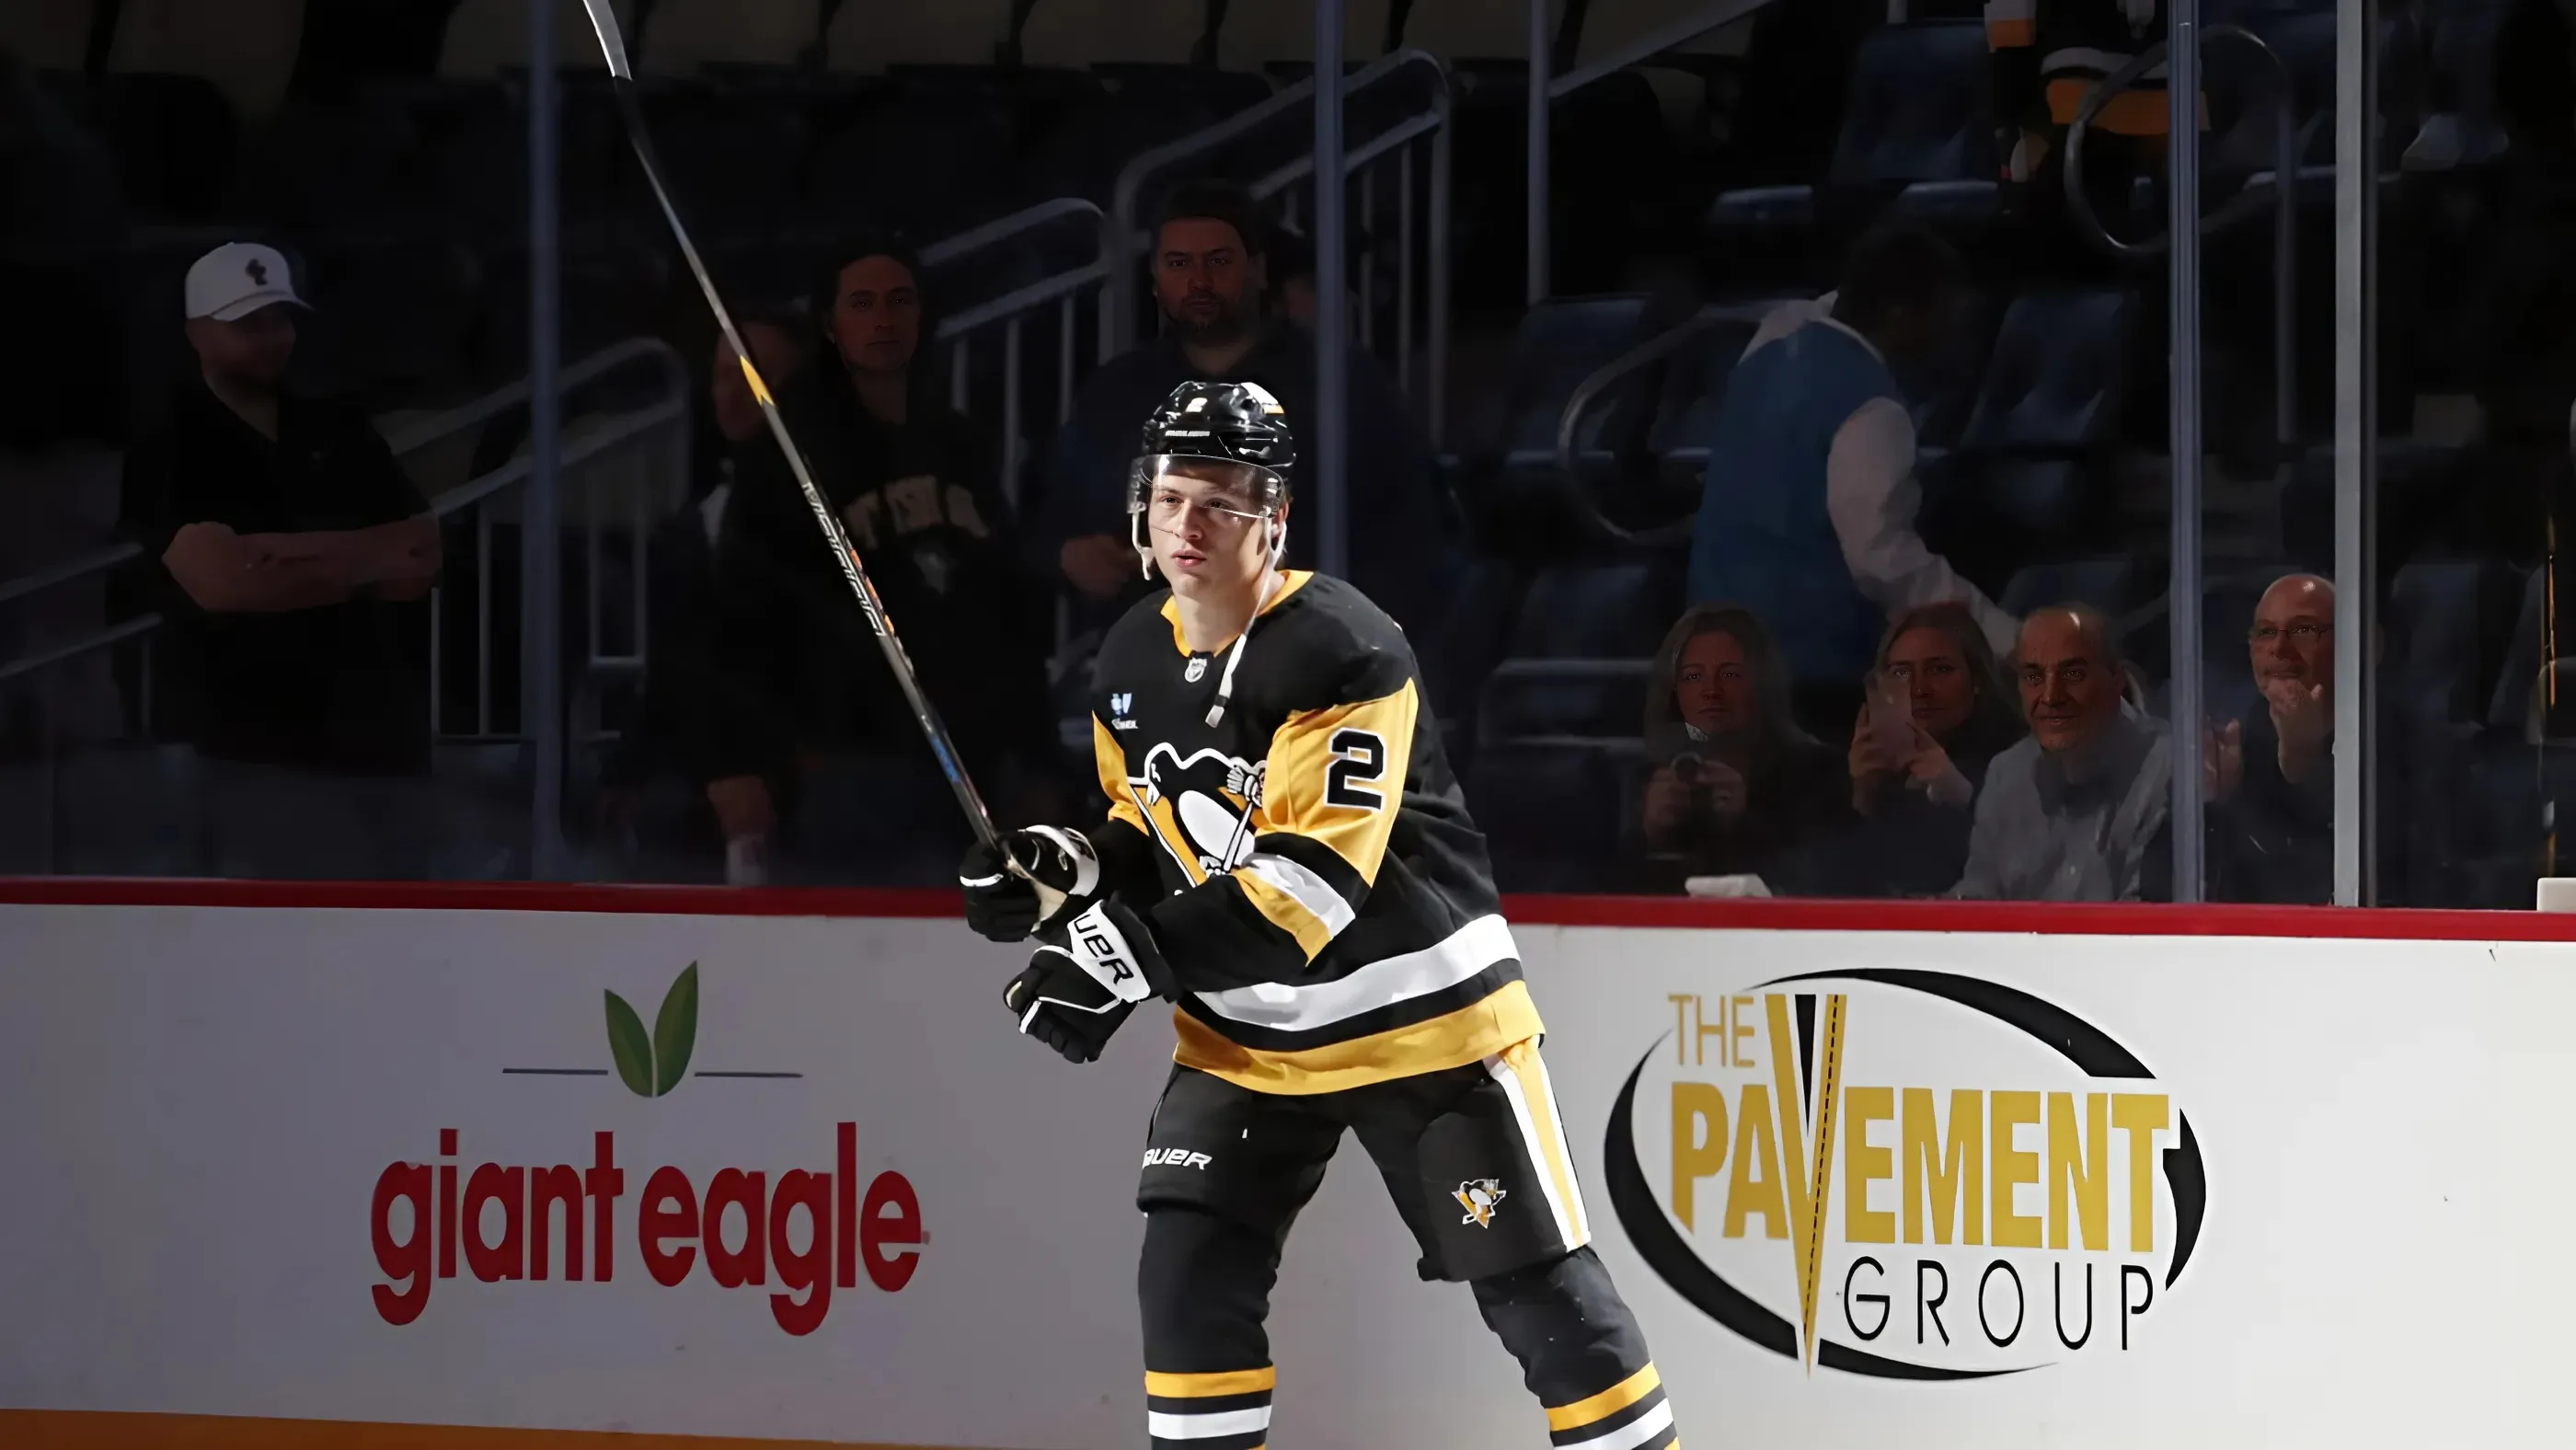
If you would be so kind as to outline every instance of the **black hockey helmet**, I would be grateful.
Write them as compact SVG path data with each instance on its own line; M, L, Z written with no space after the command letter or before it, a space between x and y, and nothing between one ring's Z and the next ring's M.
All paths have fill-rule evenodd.
M1180 459L1241 465L1254 481L1256 509L1271 522L1273 559L1284 549L1285 531L1278 519L1291 494L1290 472L1296 456L1294 435L1279 401L1260 385L1248 382L1194 381L1179 385L1146 420L1129 482L1127 504L1131 522L1131 540L1152 571L1144 534L1144 515L1152 481Z

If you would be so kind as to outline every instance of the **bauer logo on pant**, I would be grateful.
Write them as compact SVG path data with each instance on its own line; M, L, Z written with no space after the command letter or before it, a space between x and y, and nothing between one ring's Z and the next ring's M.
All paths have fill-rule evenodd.
M1460 1223L1489 1227L1507 1193L1494 1178L1462 1182L1452 1195L1466 1211Z
M1645 1261L1700 1310L1760 1348L1816 1368L1919 1382L1960 1381L2035 1371L2078 1355L2123 1354L2153 1335L2152 1319L2193 1259L2209 1202L2203 1159L2183 1101L2112 1033L2020 988L1964 975L1904 968L1866 968L1785 978L1726 995L1679 994L1656 1006L1660 1032L1616 1097L1605 1150L1607 1186L1623 1227Z

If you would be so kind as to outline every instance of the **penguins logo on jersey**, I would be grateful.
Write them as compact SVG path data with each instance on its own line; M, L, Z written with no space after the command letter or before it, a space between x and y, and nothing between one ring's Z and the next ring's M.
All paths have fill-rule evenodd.
M1236 869L1252 854L1254 834L1249 815L1261 805L1266 762L1247 762L1210 748L1183 759L1170 743L1158 743L1145 755L1142 776L1129 778L1130 790L1161 841L1195 882Z
M1460 1222L1481 1227L1489 1227L1508 1191L1500 1187L1496 1179L1463 1181L1452 1194L1466 1211Z

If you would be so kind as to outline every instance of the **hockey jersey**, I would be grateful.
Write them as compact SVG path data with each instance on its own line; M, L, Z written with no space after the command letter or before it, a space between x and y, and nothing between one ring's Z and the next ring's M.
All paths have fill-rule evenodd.
M1107 634L1098 656L1092 703L1096 764L1111 818L1094 839L1106 884L1142 913L1178 983L1176 1060L1255 1091L1290 1094L1327 1092L1469 1064L1542 1030L1496 896L1483 839L1470 820L1422 696L1419 669L1398 626L1346 582L1290 570L1236 645L1209 653L1190 650L1168 591L1144 598ZM1229 670L1231 697L1216 708Z

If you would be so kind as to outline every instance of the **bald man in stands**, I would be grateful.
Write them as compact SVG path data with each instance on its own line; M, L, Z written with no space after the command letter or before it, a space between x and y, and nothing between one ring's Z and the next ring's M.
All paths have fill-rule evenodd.
M2024 713L2032 734L1995 757L1977 802L1965 874L1952 894L1969 899L2075 901L2155 900L2170 897L2169 797L2173 753L2167 728L2130 707L2123 698L2124 666L2107 620L2088 606L2068 604L2035 611L2021 627L2014 665Z
M2249 721L2232 721L2203 739L2204 778L2210 806L2209 894L2215 900L2322 904L2331 900L2333 880L2333 750L2335 659L2335 586L2314 574L2292 574L2275 581L2259 600L2248 638L2249 662L2265 708Z

